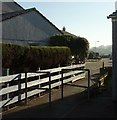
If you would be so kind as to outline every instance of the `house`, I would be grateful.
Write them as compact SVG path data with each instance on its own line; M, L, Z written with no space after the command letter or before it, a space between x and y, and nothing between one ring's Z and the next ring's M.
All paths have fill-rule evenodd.
M113 42L112 47L112 62L113 60L112 66L113 64L112 71L113 76L112 81L112 93L113 101L116 101L117 103L117 72L116 74L117 70L117 9L116 11L109 15L107 18L111 18L112 20L112 44Z
M2 1L4 0L0 0L1 8L0 9L0 13L3 14L1 13L14 12L20 10L24 10L24 8L19 5L19 4L12 0L8 0L11 2L1 2Z
M14 2L2 2L2 8L0 16L0 23L2 23L2 37L1 35L2 42L11 43L21 44L36 45L46 45L48 44L47 40L48 41L50 37L51 36L55 34L63 34L57 27L44 16L35 8L25 9L22 7L17 3L12 0Z

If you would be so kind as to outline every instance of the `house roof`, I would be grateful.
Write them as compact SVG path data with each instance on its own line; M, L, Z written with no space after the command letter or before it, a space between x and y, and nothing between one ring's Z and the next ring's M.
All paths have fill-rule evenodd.
M108 16L107 15L108 20L110 18L117 18L117 10Z
M4 13L13 12L13 11L24 10L24 8L17 3L17 2L14 1L14 0L10 0L8 1L8 0L5 1L5 0L0 0L0 4L2 4L2 6L1 6L2 8L1 9L2 9L2 14L4 12ZM6 9L6 8L8 8ZM7 7L6 7L7 6ZM10 8L10 9L9 9Z
M23 14L25 14L29 12L34 11L38 13L40 15L48 22L53 26L61 33L64 34L60 31L62 30L60 30L51 22L37 10L35 9L37 8L29 8L31 9L21 10L15 12L11 12L2 14L0 14L0 22L3 21L7 21L5 20L11 19L15 17L19 16Z
M2 16L0 21L4 21L10 19L12 19L14 17L27 13L35 9L36 8L30 8L32 9L20 10L18 11L5 13L1 14L1 16Z
M24 8L16 2L13 0L16 5L20 7L20 8L24 10Z

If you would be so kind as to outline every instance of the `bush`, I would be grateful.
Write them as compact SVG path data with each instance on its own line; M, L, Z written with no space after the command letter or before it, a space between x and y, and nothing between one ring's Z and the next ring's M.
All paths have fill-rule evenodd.
M40 69L45 69L49 68L56 67L60 64L62 66L69 63L69 59L71 54L70 49L67 47L57 47L39 46L23 46L12 44L2 44L2 67L5 68L10 68L10 72L13 73L23 72L30 71L35 71L40 67L42 68Z
M49 45L52 46L66 46L70 48L71 52L72 55L76 57L74 58L79 61L79 60L83 62L87 57L88 52L89 48L89 44L88 40L82 37L80 37L64 34L58 34L51 36L49 41Z

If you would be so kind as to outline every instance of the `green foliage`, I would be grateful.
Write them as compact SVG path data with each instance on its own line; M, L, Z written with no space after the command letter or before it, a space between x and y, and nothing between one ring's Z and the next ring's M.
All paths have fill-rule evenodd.
M11 73L23 72L30 71L36 71L40 66L42 70L43 69L55 67L57 67L59 64L62 65L68 64L69 62L70 54L71 56L70 49L67 47L56 47L38 46L23 46L12 44L2 44L2 67L5 68L10 68Z
M96 59L100 57L98 52L96 52L90 51L88 57L88 59Z
M93 59L95 57L95 53L92 51L90 51L88 57L88 59Z
M89 48L89 44L88 40L82 37L76 37L69 35L62 34L64 35L60 34L56 34L58 35L55 35L50 38L49 45L52 46L66 46L70 48L71 50L72 55L74 55L76 59L77 57L82 61L84 61L87 56Z

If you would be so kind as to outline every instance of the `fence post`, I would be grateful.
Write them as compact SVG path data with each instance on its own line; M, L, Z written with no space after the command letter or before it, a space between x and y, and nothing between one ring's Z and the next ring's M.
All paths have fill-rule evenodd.
M25 72L25 104L29 103L28 102L27 95L27 72Z
M61 70L61 99L63 99L63 70Z
M102 68L104 69L104 61L102 64Z
M41 95L39 92L38 97ZM39 72L41 70L39 66ZM39 82L40 80L40 74L39 76ZM41 87L39 83L39 89Z
M9 98L9 93L7 93L7 101ZM9 86L9 81L7 84L7 89ZM7 106L7 111L9 108L9 106Z
M7 68L7 77L9 74L9 68Z
M61 74L60 70L58 74L60 75ZM60 64L58 66L60 69ZM60 88L60 85L57 87ZM59 81L60 83L60 78Z
M51 74L52 73L48 72L49 78L49 103L51 103Z
M88 68L88 101L90 98L90 70Z

